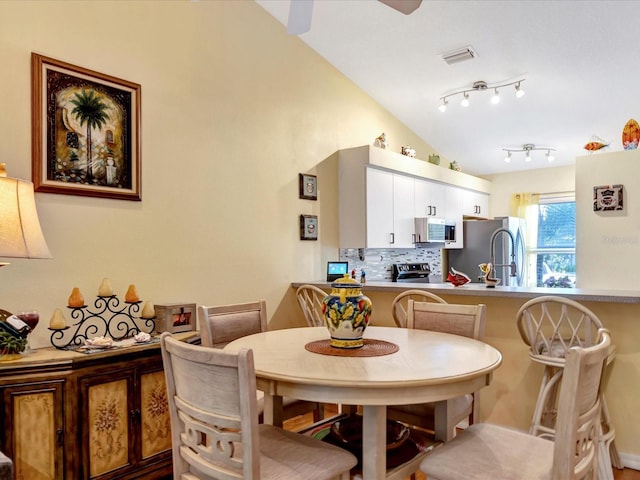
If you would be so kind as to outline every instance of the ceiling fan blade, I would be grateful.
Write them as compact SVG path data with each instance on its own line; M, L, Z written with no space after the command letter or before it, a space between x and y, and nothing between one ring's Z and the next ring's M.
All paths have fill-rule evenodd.
M423 0L379 0L380 2L385 4L390 7L406 15L408 15L415 11L421 4Z
M287 33L293 35L299 35L307 32L310 30L313 10L313 0L291 0L290 5L287 27Z

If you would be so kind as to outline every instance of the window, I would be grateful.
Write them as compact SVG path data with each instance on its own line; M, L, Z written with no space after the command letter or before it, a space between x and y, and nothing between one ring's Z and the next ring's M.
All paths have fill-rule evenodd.
M528 235L527 261L528 267L528 285L549 288L557 287L574 288L576 280L576 265L575 248L576 244L575 211L575 197L573 192L560 194L540 194L538 205L530 205L527 210L527 225L531 228Z

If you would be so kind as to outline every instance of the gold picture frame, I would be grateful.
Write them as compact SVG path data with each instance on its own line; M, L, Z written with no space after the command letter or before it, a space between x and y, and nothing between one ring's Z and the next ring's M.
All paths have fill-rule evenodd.
M32 173L35 191L42 192L141 201L141 150L140 141L141 119L141 85L34 53L31 57L32 89Z

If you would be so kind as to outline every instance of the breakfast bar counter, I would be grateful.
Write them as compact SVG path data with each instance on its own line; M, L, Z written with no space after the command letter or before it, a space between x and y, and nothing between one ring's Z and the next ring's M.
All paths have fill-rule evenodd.
M395 326L391 313L393 300L400 292L412 289L426 290L439 296L449 303L468 304L485 304L487 309L484 341L498 349L504 357L502 367L495 372L493 382L483 389L480 416L482 420L527 430L534 409L543 367L530 361L528 347L521 339L516 323L517 310L529 299L545 295L559 295L579 302L594 312L610 332L617 352L611 371L606 392L607 402L616 432L616 444L625 466L640 470L640 411L637 407L640 389L640 290L590 290L586 289L505 287L487 288L482 284L469 284L459 287L444 283L405 283L372 281L364 284L361 292L372 300L371 326ZM292 311L297 312L297 327L306 324L295 298L300 283L291 283L287 297L291 302ZM290 315L287 326L276 314L270 323L270 328L285 328L292 325ZM330 292L330 282L314 281L308 283Z
M501 297L516 298L525 300L545 295L559 295L580 302L596 302L640 304L640 290L602 290L571 288L516 287L500 286L488 288L483 283L469 283L459 287L455 287L448 283L404 283L376 281L365 283L362 287L363 293L372 292L391 292L396 294L409 289L416 289L425 290L438 295ZM293 282L292 287L297 288L304 284L310 284L326 290L330 289L331 282L321 281L313 281L309 282Z

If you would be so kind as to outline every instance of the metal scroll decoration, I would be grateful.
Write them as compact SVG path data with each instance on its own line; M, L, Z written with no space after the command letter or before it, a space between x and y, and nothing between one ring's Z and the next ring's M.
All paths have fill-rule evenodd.
M86 340L98 336L112 337L115 341L131 337L143 331L150 333L155 330L155 318L143 318L138 315L142 301L124 302L123 306L116 295L110 296L98 296L94 302L93 308L86 305L78 307L68 307L71 311L72 325L62 329L52 329L51 340L52 345L59 349L70 349L84 345Z

